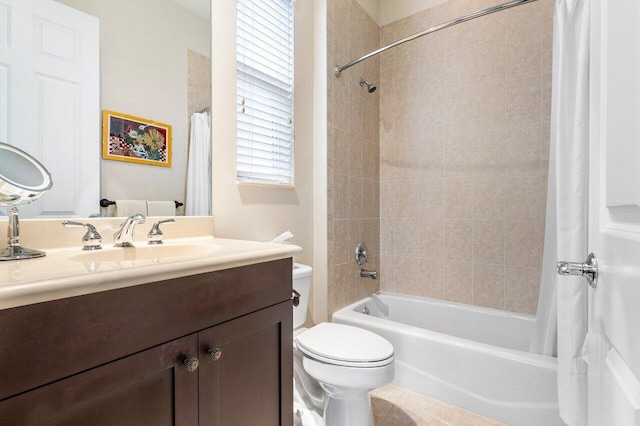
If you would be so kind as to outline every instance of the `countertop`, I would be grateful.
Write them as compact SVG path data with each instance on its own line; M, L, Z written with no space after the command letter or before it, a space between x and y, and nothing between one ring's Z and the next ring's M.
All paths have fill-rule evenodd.
M41 258L0 262L0 309L4 309L126 287L264 262L290 257L302 251L300 247L290 244L281 244L216 238L212 236L196 236L198 237L166 239L160 250L161 255L156 258L148 255L154 248L146 245L144 241L135 243L139 251L148 251L144 259L135 259L136 248L116 248L103 241L103 250L83 251L77 242L73 247L50 248L46 250L46 256Z

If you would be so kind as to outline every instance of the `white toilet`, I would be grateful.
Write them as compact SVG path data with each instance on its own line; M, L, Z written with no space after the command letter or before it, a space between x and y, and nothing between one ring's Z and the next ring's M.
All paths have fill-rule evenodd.
M321 323L309 329L299 328L305 322L311 282L312 268L306 265L294 264L293 271L293 288L300 293L300 303L294 310L294 378L295 386L294 415L296 424L308 425L345 426L374 426L373 417L368 391L390 383L394 377L394 347L385 339L370 331L351 326L331 323Z

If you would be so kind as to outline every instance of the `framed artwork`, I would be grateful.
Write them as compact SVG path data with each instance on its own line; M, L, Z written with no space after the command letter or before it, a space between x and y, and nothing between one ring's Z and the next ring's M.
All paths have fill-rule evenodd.
M167 167L171 167L171 125L103 109L103 158L106 159Z

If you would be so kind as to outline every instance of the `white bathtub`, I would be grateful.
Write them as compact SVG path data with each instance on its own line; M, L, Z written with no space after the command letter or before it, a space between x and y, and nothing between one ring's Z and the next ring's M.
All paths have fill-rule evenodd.
M557 374L557 359L527 352L535 317L419 297L382 293L364 299L333 314L333 322L353 325L373 331L389 340L394 345L396 360L396 374L393 384L515 426L522 425L541 426L564 425L558 414L556 378ZM366 306L370 314L362 313Z

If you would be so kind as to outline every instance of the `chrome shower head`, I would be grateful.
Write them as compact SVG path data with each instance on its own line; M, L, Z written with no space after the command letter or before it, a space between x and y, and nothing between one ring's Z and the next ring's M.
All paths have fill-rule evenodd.
M360 80L359 85L362 86L366 83L367 87L369 93L373 93L377 88L375 85L367 81L363 78L361 76Z

